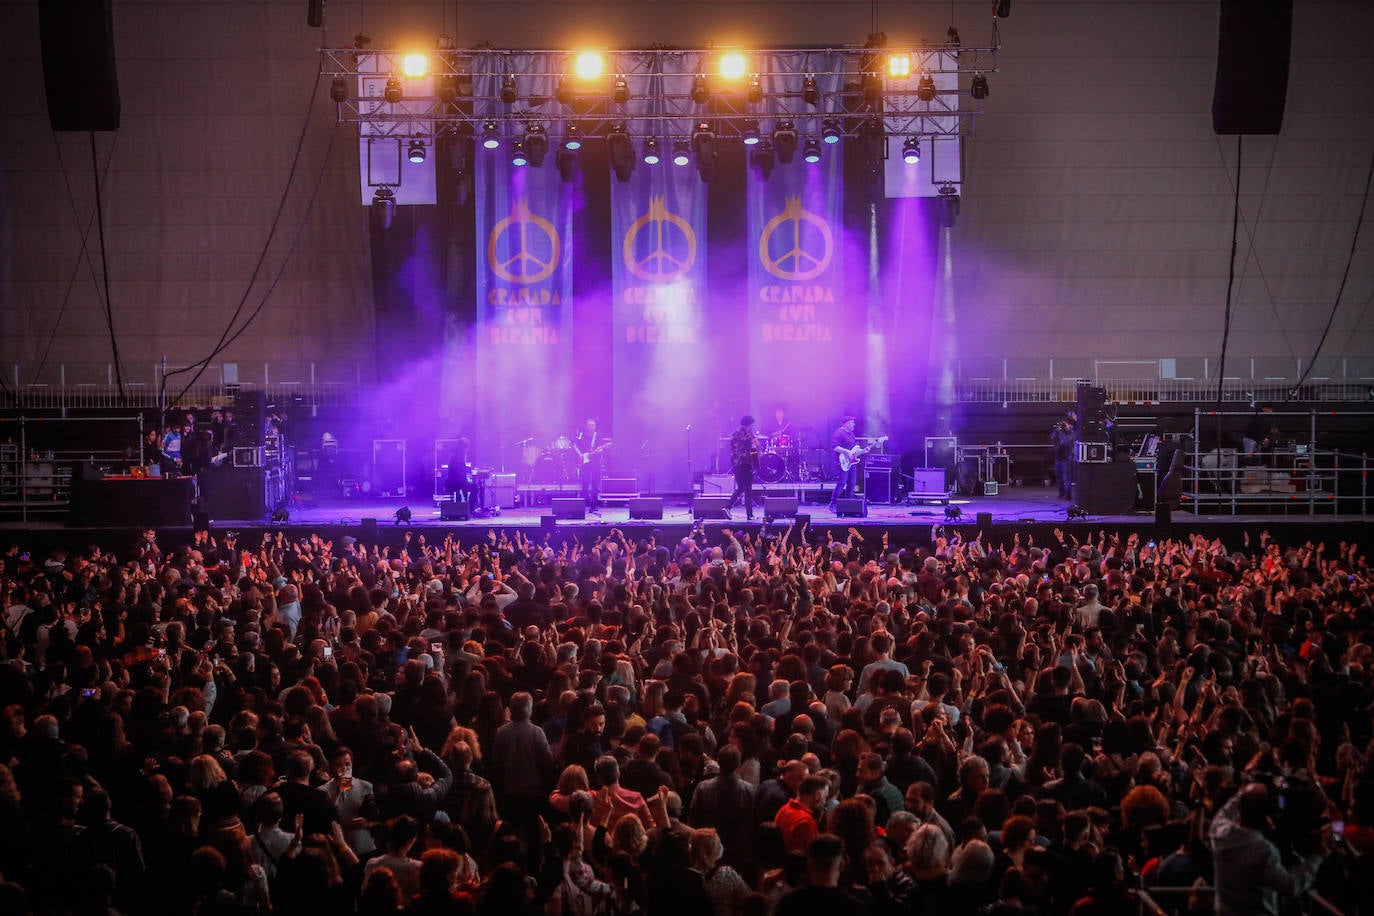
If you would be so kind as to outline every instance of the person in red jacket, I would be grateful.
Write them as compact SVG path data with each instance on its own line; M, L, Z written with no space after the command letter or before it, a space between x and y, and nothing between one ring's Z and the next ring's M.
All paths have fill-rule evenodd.
M829 789L829 782L822 776L810 775L802 780L797 797L790 800L778 811L775 820L787 852L805 853L811 842L820 834L817 814L825 804Z

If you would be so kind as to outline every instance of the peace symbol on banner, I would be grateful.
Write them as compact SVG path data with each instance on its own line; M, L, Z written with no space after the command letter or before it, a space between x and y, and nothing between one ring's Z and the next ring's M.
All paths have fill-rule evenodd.
M783 280L797 282L812 279L824 272L830 265L834 252L833 234L827 221L803 208L799 197L789 196L782 212L768 221L762 229L758 246L760 262L767 272ZM787 249L773 256L772 236L781 231L779 248L786 244ZM813 232L804 231L808 224L815 228Z
M493 274L507 282L526 285L540 282L550 277L558 265L561 251L561 240L553 223L533 213L524 200L517 200L508 216L496 223L490 234L487 249L488 264ZM501 258L498 253L503 237L509 234L511 239L507 244L507 257Z
M655 196L650 199L648 211L632 223L626 232L622 247L625 266L632 275L648 282L669 283L685 275L693 265L697 251L697 240L689 220L668 210L663 197ZM641 256L636 247L637 238L642 231L649 231L651 248Z

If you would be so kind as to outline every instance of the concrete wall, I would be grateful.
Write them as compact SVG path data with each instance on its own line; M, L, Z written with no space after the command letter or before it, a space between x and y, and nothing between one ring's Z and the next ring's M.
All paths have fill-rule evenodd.
M967 144L965 198L953 241L960 356L967 374L1043 376L1053 356L1060 375L1081 373L1084 361L1178 358L1177 375L1216 373L1227 274L1236 141L1211 132L1210 107L1216 48L1217 2L1019 0L1002 26L1003 54L977 135ZM794 0L655 2L535 2L393 3L328 1L324 32L306 27L304 0L114 0L124 125L118 135L97 135L97 160L103 170L114 319L125 360L142 379L165 353L174 364L208 355L242 297L288 180L321 44L346 45L360 29L381 45L426 45L443 30L465 44L487 39L497 46L544 47L637 43L860 43L870 29L871 3ZM1241 249L1230 350L1236 374L1293 375L1315 346L1344 268L1374 141L1374 52L1363 37L1368 3L1298 0L1285 133L1244 142ZM46 122L35 1L0 5L0 24L11 38L0 68L0 363L107 363L109 348L92 269L81 255L81 238L94 206L88 138L51 133ZM257 322L220 358L245 365L368 362L372 350L365 211L358 205L356 148L348 128L336 129L324 90L312 113L278 232L244 310L251 311L288 254L284 274ZM1317 375L1374 375L1374 227L1368 227ZM893 41L943 38L951 4L882 2L878 22ZM953 16L968 46L989 40L988 2L957 0ZM98 250L92 233L86 245L98 274ZM307 220L305 211L317 178L320 194Z

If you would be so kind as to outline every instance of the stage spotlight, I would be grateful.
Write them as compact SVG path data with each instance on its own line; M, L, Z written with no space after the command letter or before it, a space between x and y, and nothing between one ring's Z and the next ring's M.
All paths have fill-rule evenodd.
M777 122L773 133L773 144L778 163L790 164L797 149L798 139L793 121L784 119Z
M422 164L426 161L427 151L423 141L419 139L414 139L409 142L407 157L412 164Z
M395 511L394 518L396 525L404 524L411 525L412 515L412 510L407 506L402 506Z
M394 104L400 102L403 97L402 83L397 77L393 76L387 79L384 90L384 98L386 102Z
M559 149L556 155L556 165L562 180L567 183L575 181L580 164L580 157L577 149L568 147L565 142L564 147Z
M482 144L485 149L492 150L496 149L500 146L499 125L494 121L486 121L483 125L483 135Z
M819 105L820 99L820 95L817 80L813 75L809 75L804 78L802 86L802 96L805 103L814 107Z
M921 77L918 84L917 95L920 100L927 102L933 101L936 97L937 93L937 89L933 78L928 74Z
M1087 510L1081 506L1075 504L1068 507L1066 511L1066 517L1069 519L1087 519L1089 514Z
M832 145L838 142L842 136L841 128L838 119L832 118L827 118L823 120L822 133L822 138L825 143Z
M820 145L814 137L806 139L803 151L803 155L804 161L810 164L818 163L821 158L821 150Z
M527 126L524 138L524 143L529 163L533 167L542 167L548 150L548 138L545 128L541 125L535 124Z
M699 75L694 78L691 94L692 101L699 105L706 105L710 98L710 90L704 75Z
M661 160L659 145L657 140L653 138L647 138L644 143L642 158L646 165L657 165Z
M335 78L331 84L331 100L336 103L344 103L348 98L348 85L346 80L342 78Z
M562 145L564 149L572 151L580 150L583 142L581 132L577 125L573 124L568 124L566 128L565 137Z
M673 161L674 165L681 167L687 166L690 162L690 148L687 140L677 140L674 144Z
M767 181L771 175L775 164L775 155L771 144L767 142L761 142L751 151L750 158L751 165L761 180Z
M989 95L989 86L987 78L984 74L979 73L974 75L971 84L971 94L974 99L981 100L986 99Z
M613 86L612 99L615 104L624 104L628 102L630 98L630 94L627 79L623 76L616 76Z
M747 71L747 60L743 54L736 52L725 53L720 59L719 68L720 75L726 80L737 80L743 78Z
M956 505L946 505L944 508L944 515L947 520L953 520L961 518L963 514L961 507Z
M764 98L764 94L760 74L752 74L749 81L746 99L749 104L761 104Z
M517 139L514 143L512 149L511 162L514 167L523 167L529 165L529 160L523 140Z
M904 141L903 148L903 159L906 164L916 164L920 162L920 137L909 137Z
M396 205L394 192L390 186L381 186L375 191L372 206L373 216L379 221L382 228L390 228L393 219Z
M756 146L761 141L757 120L751 120L746 121L742 133L742 137L744 145L749 146Z
M437 50L446 50L450 51L455 49L456 43L453 37L447 34L440 34L436 39L435 45Z
M607 136L607 141L610 163L618 181L625 183L629 181L636 162L636 157L628 131L623 121L612 124Z
M572 105L575 97L572 85L568 80L564 79L559 82L555 92L555 98L558 103L568 107Z
M402 71L407 78L416 79L422 78L427 74L429 60L427 55L422 53L409 53L403 59Z
M574 71L579 78L585 80L591 80L600 76L604 69L605 62L603 57L600 53L592 51L585 51L578 54L574 64Z
M500 94L501 101L506 104L513 104L518 100L519 96L517 84L514 76L508 74L503 78Z
M452 104L458 99L458 82L456 77L448 76L444 76L437 79L436 93L441 102L448 104Z
M959 47L961 44L960 34L957 28L952 25L947 28L947 45L954 47Z
M888 76L895 79L905 79L911 75L911 55L907 53L893 53L888 55L887 62Z
M271 514L271 521L274 523L284 523L290 520L290 515L288 509L284 506L278 506Z

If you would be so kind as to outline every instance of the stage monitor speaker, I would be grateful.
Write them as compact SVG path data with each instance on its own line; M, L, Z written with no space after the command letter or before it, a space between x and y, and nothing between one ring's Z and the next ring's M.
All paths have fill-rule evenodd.
M993 517L991 512L978 512L976 515L976 524L980 529L992 527L993 522Z
M1133 462L1110 462L1102 464L1081 464L1076 466L1077 478L1072 486L1073 503L1083 508L1091 515L1130 515L1134 510L1136 491L1136 469Z
M837 510L837 516L843 518L862 518L867 516L865 499L861 497L843 497L836 500Z
M360 541L366 544L375 544L377 540L378 523L376 517L363 517L360 521Z
M193 509L191 514L193 531L208 531L211 526L211 517L208 511L201 509Z
M562 520L582 520L586 518L586 503L582 497L555 497L550 499L550 505L553 517Z
M662 497L644 497L642 498L632 498L628 500L629 518L633 520L662 520L664 516L664 502Z
M111 0L44 0L38 4L41 48L50 125L54 131L113 131L119 129L121 110L114 46Z
M795 517L796 528L800 531L810 525L812 519L810 513L798 513Z
M771 521L778 518L793 518L797 516L800 501L795 497L773 497L765 496L763 500L765 521Z
M870 503L889 504L894 501L893 472L891 468L877 468L870 466L865 468L864 477L864 496Z
M1293 0L1221 0L1218 51L1212 110L1214 132L1218 134L1279 134L1282 126L1289 74L1293 21Z
M1172 510L1167 503L1157 502L1155 506L1155 521L1157 525L1164 526L1170 526Z
M457 499L450 499L439 502L440 519L447 521L466 521L470 519L470 508L467 502Z
M698 496L693 499L692 506L693 519L729 519L728 509L730 498L726 496Z

